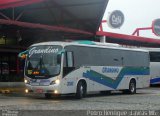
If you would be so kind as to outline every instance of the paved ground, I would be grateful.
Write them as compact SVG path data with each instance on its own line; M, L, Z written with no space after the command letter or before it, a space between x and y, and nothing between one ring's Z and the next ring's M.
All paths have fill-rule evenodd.
M146 89L142 89L137 91L137 94L133 95L126 95L119 92L114 92L110 95L93 94L89 95L85 98L80 100L74 99L73 96L64 96L56 98L54 97L51 99L45 99L44 96L38 95L40 96L25 95L15 94L0 94L0 110L7 110L5 109L12 110L16 110L20 111L27 110L39 110L37 111L49 110L53 111L54 110L100 110L160 110L160 88L148 88Z

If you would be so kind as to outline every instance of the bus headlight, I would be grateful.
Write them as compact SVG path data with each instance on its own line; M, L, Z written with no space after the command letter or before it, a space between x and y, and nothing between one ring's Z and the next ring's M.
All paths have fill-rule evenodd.
M55 89L54 94L58 94L58 90L56 90Z
M24 78L24 83L27 84L31 83L28 81L30 80L25 79Z
M25 93L29 93L29 90L27 89L25 89Z
M53 84L59 84L60 82L60 80L58 79L55 80L50 83Z

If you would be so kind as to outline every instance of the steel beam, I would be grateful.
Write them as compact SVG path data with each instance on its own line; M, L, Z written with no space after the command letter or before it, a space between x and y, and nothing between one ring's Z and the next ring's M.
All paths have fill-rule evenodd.
M145 27L143 28L138 28L131 34L133 35L137 34L138 37L139 35L139 31L142 30L152 30L152 27Z
M16 18L15 20L17 21L18 20L21 18L25 11L22 11Z
M0 3L0 9L4 9L16 7L23 6L35 3L42 2L45 0L1 0Z
M160 40L151 38L143 37L136 36L130 35L119 34L115 33L107 32L97 32L96 35L100 36L104 36L114 38L118 40L122 40L135 41L147 43L160 44Z
M5 19L10 20L10 18L1 12L0 11L0 15L5 18Z
M65 27L59 26L52 26L41 24L37 24L33 23L23 22L12 20L10 20L0 19L0 24L13 25L24 27L36 29L43 29L53 31L60 31L74 33L83 34L93 36L94 34L93 33L82 30Z

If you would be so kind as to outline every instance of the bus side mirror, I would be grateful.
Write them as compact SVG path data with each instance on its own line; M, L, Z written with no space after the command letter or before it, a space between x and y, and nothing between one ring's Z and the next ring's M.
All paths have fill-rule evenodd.
M20 59L26 59L28 51L26 49L26 51L19 53L18 56Z
M61 62L61 54L58 54L57 57L57 64L60 64Z

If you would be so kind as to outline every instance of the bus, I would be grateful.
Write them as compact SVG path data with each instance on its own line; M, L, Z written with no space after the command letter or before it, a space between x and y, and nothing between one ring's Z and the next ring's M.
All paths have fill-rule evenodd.
M149 87L149 83L150 79L149 74L149 54L146 50L123 48L123 47L108 45L96 42L90 41L77 41L73 42L44 42L31 45L25 52L19 54L21 57L26 59L24 71L24 80L26 87L26 93L44 94L46 98L50 98L53 95L73 94L75 97L80 99L86 96L88 93L97 91L104 92L115 90L121 90L126 93L135 94L137 88Z
M150 83L152 85L156 85L160 84L160 48L144 48L147 49L149 51L150 57L150 78L151 76Z

